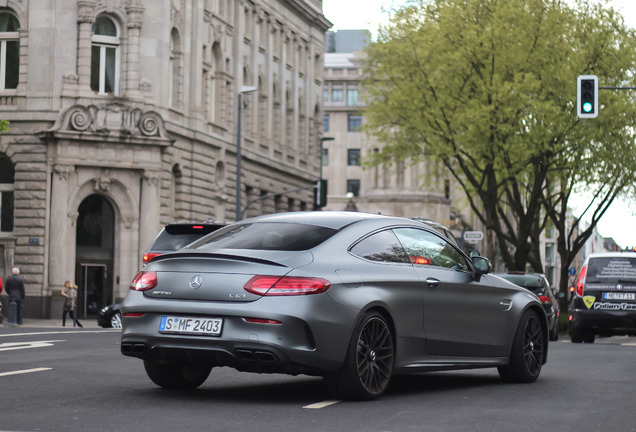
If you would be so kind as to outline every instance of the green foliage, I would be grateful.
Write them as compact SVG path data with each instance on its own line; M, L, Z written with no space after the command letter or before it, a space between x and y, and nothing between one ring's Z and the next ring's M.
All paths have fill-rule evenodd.
M408 159L414 162L429 158L444 165L474 200L473 207L487 227L496 233L502 250L507 243L521 250L545 223L545 212L540 203L556 201L565 206L568 201L546 189L548 184L569 191L577 184L599 185L609 183L633 184L636 165L634 134L636 127L636 109L628 92L602 90L599 95L600 113L596 120L580 120L576 115L576 76L583 74L598 74L601 86L618 86L631 84L636 58L636 35L626 27L621 16L610 8L583 0L568 2L553 0L414 0L395 13L389 25L381 29L378 41L367 48L368 64L364 86L367 96L367 130L384 144L374 160L376 164ZM503 256L509 267L524 268L531 250L517 258Z
M9 122L6 120L0 120L0 132L4 132L9 130Z

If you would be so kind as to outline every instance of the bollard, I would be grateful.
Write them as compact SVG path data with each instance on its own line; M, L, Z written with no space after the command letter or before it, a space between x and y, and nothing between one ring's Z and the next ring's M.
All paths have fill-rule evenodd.
M8 326L17 326L17 303L14 301L10 301L9 306L8 316L7 323Z

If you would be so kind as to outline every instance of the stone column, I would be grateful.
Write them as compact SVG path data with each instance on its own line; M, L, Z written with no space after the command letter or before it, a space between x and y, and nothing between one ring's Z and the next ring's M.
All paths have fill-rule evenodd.
M77 220L77 210L69 207L69 196L70 192L69 177L74 171L74 166L57 164L53 168L53 178L51 188L50 214L49 269L49 285L54 293L62 287L65 280L74 278L74 256L75 246L68 244L73 236L69 235Z
M78 54L77 67L78 81L80 92L90 92L91 66L91 49L92 25L95 20L95 15L96 0L78 0Z
M128 32L127 64L125 88L125 96L132 97L139 96L139 89L140 79L139 75L140 61L140 31L142 23L142 17L145 9L139 0L133 0L127 4L126 9L128 16L127 24Z
M139 238L140 250L142 254L145 250L153 241L158 233L160 226L160 209L159 172L147 171L143 174L140 204L141 209L139 217Z

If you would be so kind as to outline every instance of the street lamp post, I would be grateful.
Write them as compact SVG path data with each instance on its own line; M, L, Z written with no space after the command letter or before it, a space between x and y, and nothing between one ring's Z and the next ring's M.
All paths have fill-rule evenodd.
M242 86L238 94L238 108L237 127L236 160L236 221L240 221L242 219L241 202L241 158L242 160L241 151L241 124L242 102L242 94L256 91L258 87L248 86Z

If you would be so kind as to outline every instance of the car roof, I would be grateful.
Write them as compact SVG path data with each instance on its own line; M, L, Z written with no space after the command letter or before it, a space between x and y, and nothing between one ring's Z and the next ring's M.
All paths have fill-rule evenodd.
M621 257L625 257L636 258L636 252L628 251L626 252L600 252L592 253L587 256L587 259L601 257L599 258Z
M303 223L336 229L340 229L351 224L367 220L376 220L385 222L402 223L409 222L410 224L417 225L411 219L369 213L338 211L310 211L306 212L293 212L281 213L259 216L242 221L241 223L272 222L297 223Z

